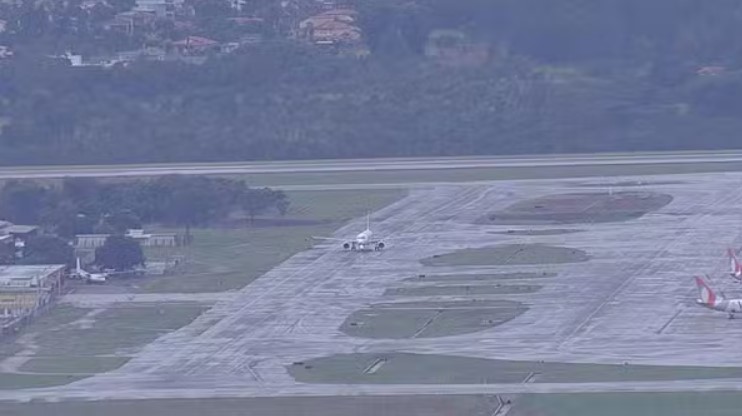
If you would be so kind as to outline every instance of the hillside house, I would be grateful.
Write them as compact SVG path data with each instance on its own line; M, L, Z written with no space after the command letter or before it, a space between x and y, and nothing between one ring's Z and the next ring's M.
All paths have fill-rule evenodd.
M358 12L352 9L333 9L305 19L299 25L299 32L301 37L312 43L320 45L347 44L356 44L362 42L362 31L357 25Z
M219 42L207 38L196 36L186 36L188 37L172 43L172 45L179 54L186 55L203 55L212 52L219 52L220 48Z

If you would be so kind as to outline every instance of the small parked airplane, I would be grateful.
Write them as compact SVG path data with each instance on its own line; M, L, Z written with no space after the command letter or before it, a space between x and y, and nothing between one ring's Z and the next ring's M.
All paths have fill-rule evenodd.
M733 249L728 249L728 255L730 259L730 273L731 277L735 279L737 282L742 283L742 266L737 258L735 253Z
M384 242L380 239L374 238L374 235L370 228L370 213L367 217L367 225L366 230L358 234L355 238L351 240L326 237L322 237L312 236L313 239L319 240L336 241L341 242L344 249L352 251L378 251L383 250L386 246Z
M727 299L723 294L717 295L711 287L707 284L705 280L699 277L695 277L696 284L699 290L700 296L696 302L700 305L713 310L729 313L729 319L734 319L736 313L742 312L742 299Z
M76 268L72 275L73 278L83 279L88 283L105 283L109 274L103 273L91 273L84 270L81 266L81 262L79 256L76 260Z

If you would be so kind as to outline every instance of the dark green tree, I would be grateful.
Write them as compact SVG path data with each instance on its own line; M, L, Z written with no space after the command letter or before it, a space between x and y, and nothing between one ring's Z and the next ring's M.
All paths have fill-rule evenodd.
M255 189L246 188L243 193L241 201L241 208L248 214L251 224L256 216L267 212L271 210L274 210L284 216L288 208L288 201L284 192L280 191L276 191L269 188Z
M137 266L143 266L145 262L145 257L142 249L139 243L135 240L128 237L118 235L114 235L107 238L103 246L96 249L95 254L95 263L103 269L112 269L118 271L123 271L130 270Z
M53 199L51 191L47 188L34 182L28 181L16 181L14 180L7 183L2 189L0 196L0 217L19 224L38 224L45 209L48 205L53 203Z
M123 209L103 216L102 221L102 226L100 230L102 233L113 234L125 234L130 229L140 229L144 227L139 216L131 210Z
M27 240L23 251L24 255L20 262L23 264L59 264L74 265L74 250L67 240L55 236L47 235L38 235Z
M15 248L13 243L7 241L0 244L0 265L6 265L13 264L15 260Z
M65 200L52 207L47 207L41 215L40 222L48 231L54 234L67 239L71 239L77 234L90 233L92 228L83 230L78 228L78 220L79 222L77 207L69 201ZM82 225L81 220L79 225Z

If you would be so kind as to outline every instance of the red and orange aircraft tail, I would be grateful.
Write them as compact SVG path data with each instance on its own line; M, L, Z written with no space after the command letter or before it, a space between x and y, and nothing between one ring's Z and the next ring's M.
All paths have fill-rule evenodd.
M695 277L696 284L699 290L699 298L697 302L705 306L711 307L715 306L720 297L718 297L714 291L705 281L705 280L699 277Z

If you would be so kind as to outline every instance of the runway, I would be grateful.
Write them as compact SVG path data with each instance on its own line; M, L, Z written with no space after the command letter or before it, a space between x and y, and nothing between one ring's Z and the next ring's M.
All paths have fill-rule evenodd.
M578 233L534 236L507 235L507 229L565 229L565 225L513 226L474 224L483 214L504 208L516 201L553 194L607 190L585 188L591 179L504 181L496 184L420 186L402 200L373 214L377 235L395 238L385 252L360 254L345 252L332 244L323 244L294 256L231 297L216 300L216 305L193 323L148 345L121 369L62 387L0 393L0 400L32 400L217 397L242 397L421 394L519 393L742 390L742 380L681 380L642 382L495 384L463 385L349 385L296 383L285 368L293 363L334 354L404 352L513 360L588 363L724 366L738 366L742 359L742 350L729 345L742 336L742 323L696 306L692 275L710 273L715 286L731 295L742 290L725 277L725 248L742 246L738 223L742 217L742 173L645 177L639 190L666 193L674 198L670 204L639 219L625 222L569 225ZM421 273L458 273L462 272L554 272L558 276L537 282L545 286L539 292L515 295L488 295L486 299L518 299L531 307L526 313L495 329L448 337L417 339L370 339L347 336L338 329L348 315L373 303L388 301L383 291ZM484 267L424 267L418 260L452 250L524 243L540 243L584 250L592 257L587 263ZM339 237L353 235L364 226L360 218L335 233ZM435 300L451 300L445 296L437 296Z
M572 166L671 165L688 165L702 163L742 163L742 151L716 151L700 152L662 152L570 155L446 157L324 160L304 161L240 162L208 163L166 163L133 165L35 166L0 167L0 179L15 179L26 178L31 179L77 177L130 177L175 174L202 175L233 174L312 173L366 172L492 168L547 167Z

